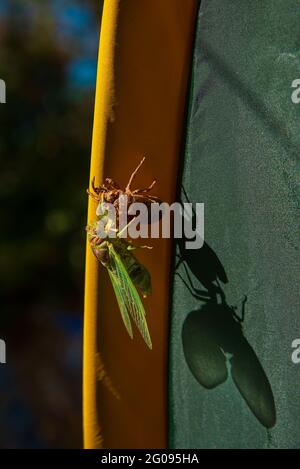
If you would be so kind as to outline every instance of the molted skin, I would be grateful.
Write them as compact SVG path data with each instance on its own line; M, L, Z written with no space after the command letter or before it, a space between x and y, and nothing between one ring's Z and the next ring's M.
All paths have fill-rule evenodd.
M149 194L156 182L155 179L147 188L131 190L131 185L136 174L146 159L144 157L132 174L126 187L123 191L116 182L110 178L106 178L100 186L95 186L95 178L93 178L91 186L92 186L92 193L88 189L87 192L92 198L100 203L108 203L113 204L117 215L117 221L121 215L120 208L122 206L121 199L122 197L127 196L127 212L133 203L142 203L146 205L148 209L148 218L144 222L148 224L151 223L151 212L150 208L153 203L161 203L162 201L157 197ZM128 215L127 213L129 223L134 217L134 215ZM161 218L162 214L161 212L158 217Z

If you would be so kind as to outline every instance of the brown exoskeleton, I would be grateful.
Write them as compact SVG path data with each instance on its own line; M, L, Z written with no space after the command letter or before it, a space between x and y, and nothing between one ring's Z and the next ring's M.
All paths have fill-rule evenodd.
M147 188L131 190L131 186L137 173L145 161L145 157L144 157L132 174L127 185L123 191L118 184L110 178L106 178L100 186L95 186L95 176L92 181L92 192L87 189L87 192L95 201L113 204L117 214L119 217L120 207L120 197L127 196L127 207L129 208L131 204L138 202L146 205L149 210L152 203L161 203L161 200L157 197L149 194L156 183L155 179ZM148 221L150 222L150 210L149 213L149 217ZM131 218L129 215L129 222Z

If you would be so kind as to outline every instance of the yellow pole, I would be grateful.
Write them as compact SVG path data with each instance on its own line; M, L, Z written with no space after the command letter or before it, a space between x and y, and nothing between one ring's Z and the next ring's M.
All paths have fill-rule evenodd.
M87 245L86 257L84 316L83 361L83 423L84 447L89 449L102 448L103 442L97 407L97 387L98 373L102 366L97 348L98 326L98 262ZM95 176L97 185L102 180L106 138L108 124L112 117L113 95L113 69L115 37L119 0L104 0L99 50L95 105L90 174L91 178ZM88 206L88 222L95 219L96 203L90 198Z

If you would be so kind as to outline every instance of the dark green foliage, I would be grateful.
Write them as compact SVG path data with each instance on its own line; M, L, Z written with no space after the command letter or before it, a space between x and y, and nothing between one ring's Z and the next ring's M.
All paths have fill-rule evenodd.
M1 47L0 52L0 76L7 83L7 104L0 107L0 152L1 156L0 177L0 201L1 205L0 250L1 322L5 317L5 313L19 312L23 314L24 308L39 304L64 308L71 306L81 309L83 284L86 209L87 201L85 190L88 179L93 112L94 82L83 88L74 86L70 77L70 68L81 52L83 37L63 38L59 12L57 18L51 9L51 2L28 2L10 1L6 16L0 20ZM80 2L93 18L93 49L88 51L91 57L96 62L97 53L99 21L99 1Z

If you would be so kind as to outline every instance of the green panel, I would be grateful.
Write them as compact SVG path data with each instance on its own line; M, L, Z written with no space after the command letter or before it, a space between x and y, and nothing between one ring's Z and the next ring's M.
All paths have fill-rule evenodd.
M205 245L198 251L186 251L178 244L177 254L186 260L176 270L174 278L171 319L170 376L170 446L177 448L300 448L300 365L293 364L291 358L293 340L300 337L299 258L299 196L300 104L294 104L291 99L293 79L300 79L300 0L207 0L201 2L195 48L186 144L181 182L191 202L203 202L205 206ZM234 315L241 314L244 306L245 316L241 324Z

